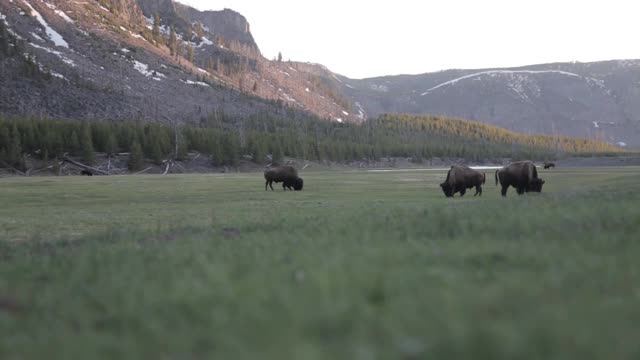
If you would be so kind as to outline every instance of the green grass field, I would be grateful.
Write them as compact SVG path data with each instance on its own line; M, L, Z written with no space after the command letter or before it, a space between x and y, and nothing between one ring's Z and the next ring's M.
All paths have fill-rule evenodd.
M261 174L149 176L12 178L0 180L0 359L91 359L96 358L215 359L639 359L640 351L640 167L599 168L560 168L539 173L547 181L541 194L517 196L513 188L502 199L489 170L483 197L445 198L438 186L446 173L429 171L369 172L304 172L305 188L302 192L265 191Z

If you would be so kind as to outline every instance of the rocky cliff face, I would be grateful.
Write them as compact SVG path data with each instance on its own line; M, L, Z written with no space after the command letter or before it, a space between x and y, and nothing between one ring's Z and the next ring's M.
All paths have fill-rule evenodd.
M230 9L226 9L219 11L205 11L203 12L172 0L136 0L146 17L151 18L157 14L164 20L167 25L171 25L177 28L179 32L186 32L198 21L211 33L219 35L229 42L235 41L253 48L258 49L251 33L249 24L244 16Z
M244 16L230 9L226 9L219 11L206 11L202 12L187 6L177 3L176 6L178 13L189 19L193 22L198 21L206 28L213 33L219 34L229 41L236 41L242 44L247 45L257 50L258 46L255 42L250 30L250 25Z

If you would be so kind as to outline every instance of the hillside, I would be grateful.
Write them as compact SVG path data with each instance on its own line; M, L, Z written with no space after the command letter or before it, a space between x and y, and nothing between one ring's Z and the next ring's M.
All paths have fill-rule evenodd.
M506 69L452 70L418 75L391 76L359 80L344 79L344 90L354 103L359 103L369 116L392 112L403 112L419 114L430 113L482 121L526 134L546 133L586 137L621 145L640 146L640 60L589 63L557 63Z
M249 24L243 16L231 10L201 12L170 0L90 0L82 2L54 0L11 0L0 2L0 78L0 113L7 115L48 116L56 118L123 119L142 119L160 121L197 122L213 114L225 113L239 115L305 112L327 119L357 121L358 116L345 115L350 107L337 89L323 79L332 75L313 65L268 60L262 56L252 37Z
M341 76L318 64L265 59L254 39L248 19L233 10L199 11L171 0L4 0L0 7L0 115L31 116L70 119L136 119L166 123L197 124L224 114L243 117L258 115L280 116L290 119L312 116L330 121L359 123L385 113L434 114L481 121L524 134L546 134L584 137L628 147L640 147L640 60L612 61L592 63L555 63L504 69L452 70L416 75L389 76L358 80Z

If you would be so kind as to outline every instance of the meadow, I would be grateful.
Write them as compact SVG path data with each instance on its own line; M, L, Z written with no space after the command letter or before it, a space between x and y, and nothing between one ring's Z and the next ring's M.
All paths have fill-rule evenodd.
M438 185L445 178L445 171L304 171L305 188L302 192L265 191L262 174L204 174L149 176L2 178L0 184L0 359L114 359L133 358L184 359L640 359L640 167L564 168L539 171L546 183L541 194L516 195L512 187L503 199L489 169L483 195L445 198Z

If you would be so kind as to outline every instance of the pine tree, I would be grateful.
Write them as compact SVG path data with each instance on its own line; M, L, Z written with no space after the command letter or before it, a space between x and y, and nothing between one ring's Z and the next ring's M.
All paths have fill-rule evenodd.
M177 53L177 37L173 27L171 27L169 36L168 41L168 46L170 50L170 55L173 56Z
M222 146L223 164L232 166L235 165L238 157L238 144L236 139L234 135L229 134L225 134L222 139Z
M207 151L210 155L210 162L215 166L219 166L224 164L224 160L223 152L219 136L215 136L208 139L207 146Z
M88 164L92 164L94 160L94 152L92 139L91 134L91 129L89 123L85 121L82 125L82 132L80 144L81 149L80 153L83 161Z
M281 164L283 161L283 154L282 149L279 142L278 142L276 138L272 146L272 162L275 163Z
M153 40L156 42L156 45L160 45L162 38L160 32L160 18L158 14L154 14L154 19L152 31Z
M131 146L130 154L128 164L128 169L131 171L136 171L141 170L144 164L143 153L142 148L139 142L135 141Z
M18 169L22 169L23 152L21 139L20 134L16 125L14 124L11 132L10 139L7 151L7 157L10 164Z
M198 39L201 40L204 36L204 30L200 22L198 20L195 25L195 32Z
M189 62L193 63L193 59L194 51L193 47L190 43L186 48L186 57Z
M282 55L280 51L278 54L277 60L278 62L282 62Z
M151 145L149 157L151 158L156 165L158 165L162 164L163 158L164 158L160 143L160 141L157 137L153 137L155 138L151 139L152 143Z
M118 149L118 142L117 142L115 134L112 132L110 132L108 138L107 137L106 149L105 149L107 154L111 156L117 154L119 150Z
M80 154L81 150L82 150L78 135L77 134L75 130L73 130L70 136L69 141L69 149L71 153L75 155Z
M4 21L0 20L0 55L10 55L10 47L9 34L6 28Z

